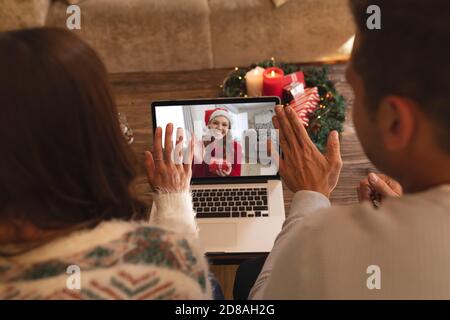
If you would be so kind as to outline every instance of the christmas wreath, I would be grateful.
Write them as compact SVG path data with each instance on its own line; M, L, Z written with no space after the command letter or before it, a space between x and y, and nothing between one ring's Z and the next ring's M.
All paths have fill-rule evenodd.
M301 92L295 88L297 76L293 77L295 80L283 88L283 93L280 97L284 105L290 105L295 109L307 128L307 132L320 151L324 153L329 132L335 130L342 132L345 119L346 106L344 97L338 93L333 82L328 79L328 66L320 67L301 67L293 64L277 63L273 58L260 63L253 64L248 68L236 68L230 72L221 85L221 96L226 97L245 97L249 96L247 91L246 76L248 72L258 67L263 68L266 70L280 68L285 75L298 75L304 78L299 82L303 82L301 88Z

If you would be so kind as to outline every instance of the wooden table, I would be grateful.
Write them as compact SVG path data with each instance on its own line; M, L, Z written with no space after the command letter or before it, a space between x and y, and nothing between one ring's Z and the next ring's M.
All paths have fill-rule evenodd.
M213 98L219 96L219 86L230 69L215 69L216 70L170 72L111 74L110 77L113 89L120 112L125 114L134 133L135 140L132 146L139 158L141 164L138 182L138 191L144 194L148 191L143 165L144 151L149 149L152 143L152 136L150 102L157 100L185 99L200 98ZM357 203L357 195L355 189L360 180L367 175L368 170L373 170L373 166L366 158L357 139L351 119L351 115L353 100L353 93L345 79L345 69L346 65L341 63L330 66L330 77L335 83L338 91L347 99L347 119L344 126L344 131L341 137L341 151L344 164L339 182L331 197L331 202L335 205L345 205ZM213 266L212 269L216 274L225 292L226 297L230 298L231 289L233 284L235 266L228 267L224 266ZM293 195L288 189L284 188L284 194L286 213L288 211Z

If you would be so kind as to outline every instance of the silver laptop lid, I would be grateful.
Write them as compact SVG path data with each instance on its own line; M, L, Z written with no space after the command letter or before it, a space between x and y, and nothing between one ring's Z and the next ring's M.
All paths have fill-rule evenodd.
M192 183L197 184L220 183L235 183L266 181L270 179L279 179L278 168L273 158L274 154L279 154L279 145L276 133L272 123L274 107L281 102L278 97L257 97L253 98L231 98L161 101L153 102L151 106L152 110L153 130L161 126L164 132L167 123L172 122L175 128L182 127L185 133L184 145L185 149L190 137L195 135L196 145L196 155L194 159ZM278 153L273 153L268 146L269 138L271 142L271 148L276 148Z

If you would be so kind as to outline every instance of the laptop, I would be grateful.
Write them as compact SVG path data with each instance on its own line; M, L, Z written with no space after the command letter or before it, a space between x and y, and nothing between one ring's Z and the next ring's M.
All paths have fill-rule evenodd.
M163 128L163 138L166 125L170 122L174 124L174 128L183 127L186 136L185 149L189 137L193 135L201 148L196 148L197 152L194 158L191 188L202 249L207 253L213 254L240 253L257 253L270 252L276 237L281 229L285 216L282 186L276 163L273 159L274 153L270 149L275 147L279 153L279 146L272 123L274 107L281 102L278 97L256 97L254 98L234 98L158 101L151 103L154 131L158 125ZM272 143L269 149L267 143L269 138Z

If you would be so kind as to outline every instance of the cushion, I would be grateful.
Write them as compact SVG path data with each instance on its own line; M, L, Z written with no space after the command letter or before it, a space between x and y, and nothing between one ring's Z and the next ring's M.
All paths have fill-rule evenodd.
M154 0L80 0L79 4L81 11L81 30L73 30L97 50L110 72L124 72L188 70L212 68L212 61L209 19L209 10L207 0L172 0L168 1ZM53 3L50 8L46 25L65 27L67 16L66 12L67 4L59 1Z
M210 0L211 20L211 31L214 65L219 68L223 67L246 66L262 60L267 60L272 57L279 61L290 62L311 62L341 59L349 57L339 52L339 48L354 34L354 26L347 0L291 0L275 9L272 0Z

